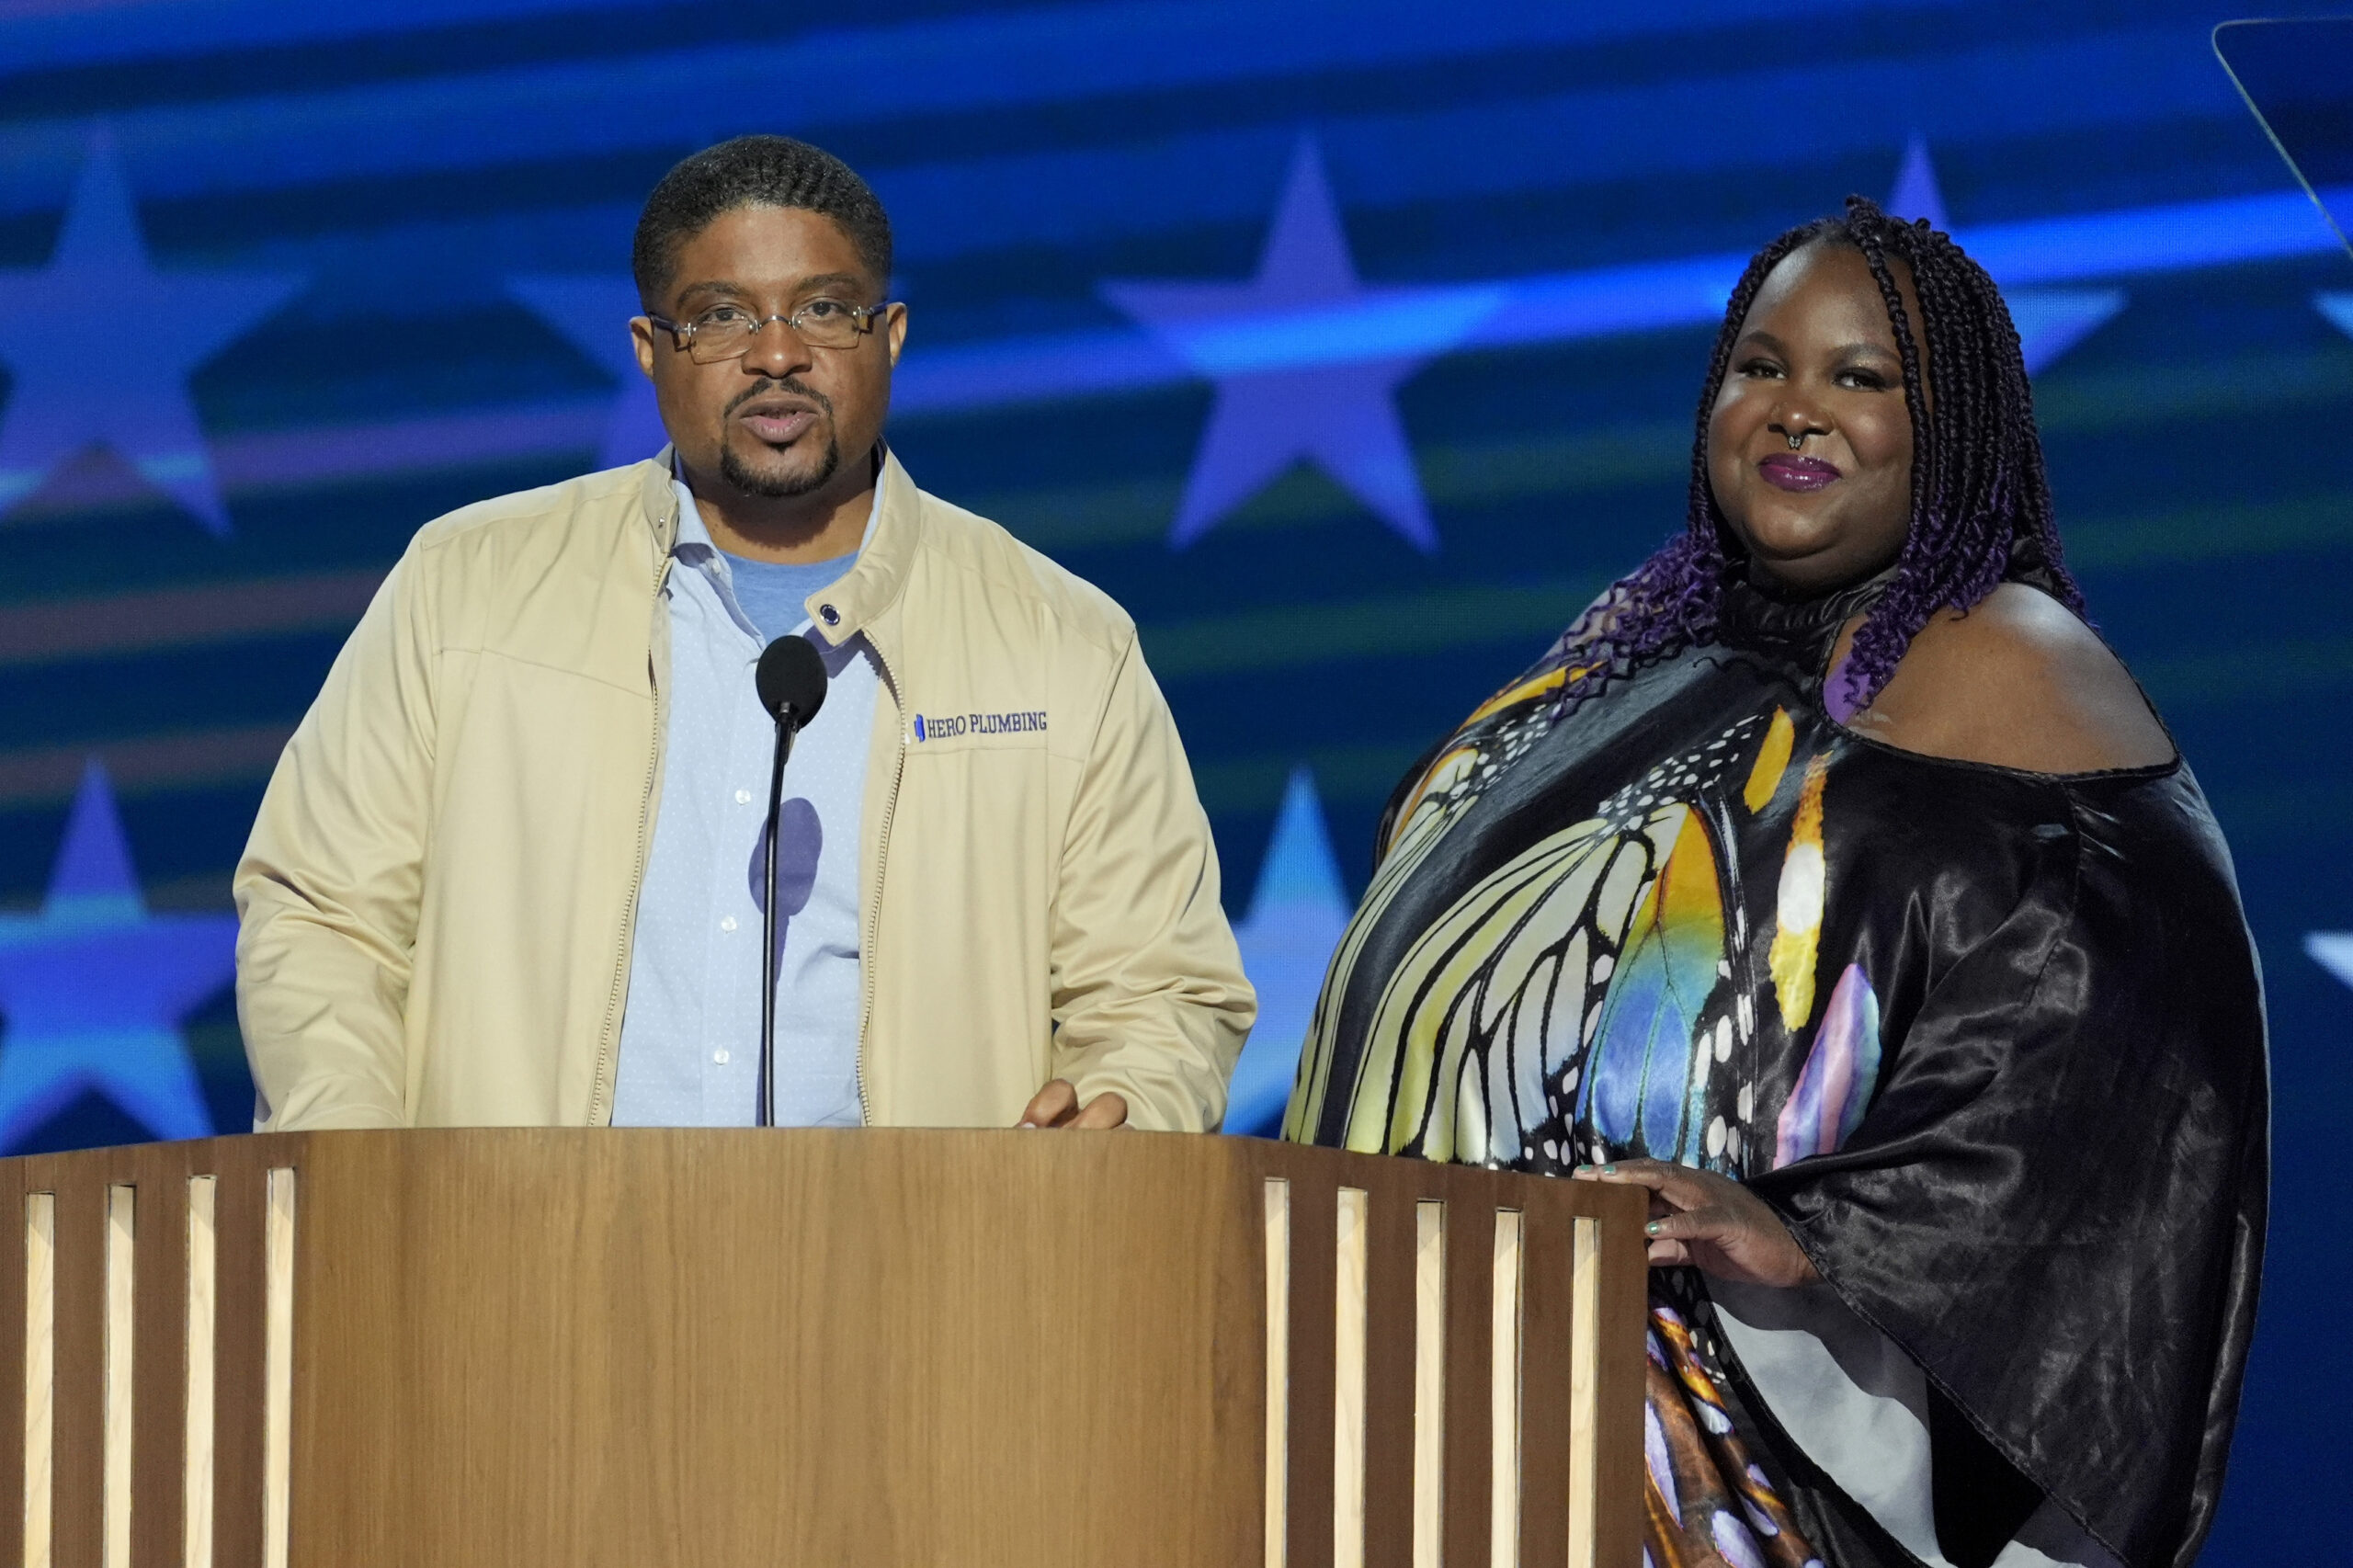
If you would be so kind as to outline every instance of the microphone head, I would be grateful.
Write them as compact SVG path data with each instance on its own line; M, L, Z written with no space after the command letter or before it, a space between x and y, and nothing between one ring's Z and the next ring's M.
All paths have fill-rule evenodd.
M825 698L828 683L822 657L812 643L798 635L786 635L772 642L762 653L756 665L756 687L762 707L773 718L803 728L814 719Z

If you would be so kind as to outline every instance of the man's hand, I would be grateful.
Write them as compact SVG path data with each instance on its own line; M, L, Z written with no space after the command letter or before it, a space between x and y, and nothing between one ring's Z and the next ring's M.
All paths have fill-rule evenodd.
M1017 1125L1025 1129L1106 1130L1122 1127L1127 1124L1128 1106L1123 1096L1114 1092L1103 1093L1081 1108L1074 1086L1066 1080L1055 1079L1046 1084L1027 1106Z
M1739 1183L1719 1175L1657 1160L1629 1159L1600 1166L1578 1166L1572 1178L1643 1186L1651 1191L1648 1260L1654 1266L1690 1265L1720 1278L1778 1287L1793 1287L1818 1279L1819 1274L1775 1210Z

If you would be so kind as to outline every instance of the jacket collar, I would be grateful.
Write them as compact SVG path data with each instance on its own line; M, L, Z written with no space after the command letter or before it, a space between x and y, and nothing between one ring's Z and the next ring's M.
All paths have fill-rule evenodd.
M875 512L856 566L845 578L810 597L804 606L819 632L836 647L860 632L872 633L874 622L896 606L921 541L921 494L886 444L878 478Z
M638 465L642 510L652 530L656 561L665 565L676 545L680 520L679 510L672 483L675 457L673 447L666 445L653 459Z
M897 603L921 539L920 492L886 444L877 484L878 499L870 531L862 545L857 566L842 580L812 597L805 607L822 635L836 646L865 630ZM672 484L674 452L667 446L653 460L641 465L641 497L658 558L666 563L676 548L681 514Z

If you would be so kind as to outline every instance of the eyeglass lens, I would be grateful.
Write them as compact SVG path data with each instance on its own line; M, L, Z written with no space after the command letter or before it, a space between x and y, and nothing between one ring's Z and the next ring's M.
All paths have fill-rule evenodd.
M706 313L695 321L688 348L694 361L704 363L742 357L768 321L756 320L746 312L731 308ZM807 304L790 318L769 318L784 322L810 347L840 349L854 347L866 329L867 315L856 308L827 299Z

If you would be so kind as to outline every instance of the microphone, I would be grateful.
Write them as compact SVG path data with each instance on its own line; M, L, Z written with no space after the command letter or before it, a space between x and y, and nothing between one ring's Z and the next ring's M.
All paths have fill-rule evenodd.
M772 642L760 655L756 671L756 687L763 708L775 721L801 729L812 722L825 699L828 684L823 660L814 646L802 637L788 635Z
M771 779L767 798L763 855L763 965L762 1016L756 1125L773 1126L772 1093L776 994L779 957L776 937L778 892L777 860L782 781L794 736L816 716L825 699L829 684L822 657L812 643L798 635L786 635L769 643L756 661L756 687L762 708L775 722L776 734Z

